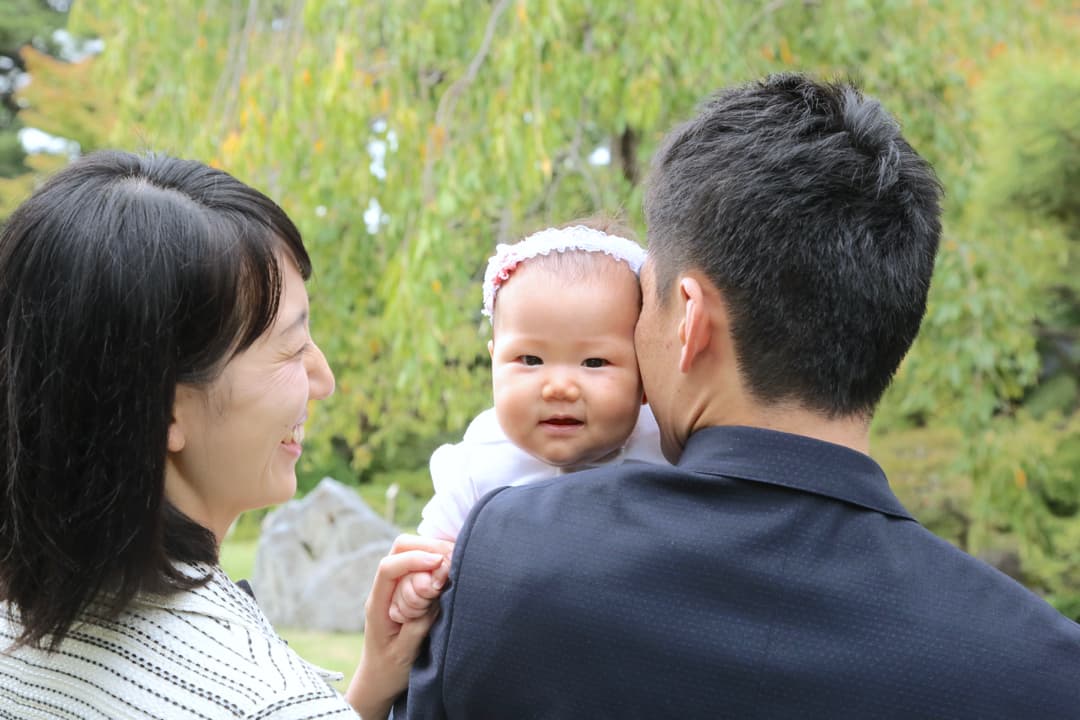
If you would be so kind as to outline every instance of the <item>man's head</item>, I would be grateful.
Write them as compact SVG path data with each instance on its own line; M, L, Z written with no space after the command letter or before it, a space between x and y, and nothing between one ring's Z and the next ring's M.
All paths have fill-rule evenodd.
M915 337L923 315L940 232L940 186L931 168L901 136L898 124L879 104L848 84L822 84L800 75L781 75L720 92L705 104L697 117L672 131L656 155L645 203L650 248L643 316L687 296L680 279L695 274L721 298L739 377L748 397L765 407L800 407L828 419L869 417ZM661 401L649 375L649 358L641 358L649 401Z

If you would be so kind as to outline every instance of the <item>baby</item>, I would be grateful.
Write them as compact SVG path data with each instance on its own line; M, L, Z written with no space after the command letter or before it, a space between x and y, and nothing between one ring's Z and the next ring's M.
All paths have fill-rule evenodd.
M436 494L424 509L419 535L454 541L474 503L490 491L507 485L522 485L588 467L631 460L663 463L656 424L644 401L634 345L634 330L642 301L637 275L646 252L631 240L582 223L546 229L512 245L500 245L488 264L483 286L484 314L492 318L493 336L487 345L492 361L494 406L473 419L461 443L439 447L429 462Z
M454 541L475 502L497 487L526 484L594 466L629 461L664 463L656 421L645 403L634 346L634 331L642 302L638 274L646 252L634 242L581 221L567 227L545 229L511 245L499 245L486 270L483 288L484 314L491 318L493 335L487 346L492 360L494 407L475 417L459 444L440 446L429 462L435 493L423 511L419 535ZM399 583L389 615L398 623L422 615L443 586L425 572L406 577Z

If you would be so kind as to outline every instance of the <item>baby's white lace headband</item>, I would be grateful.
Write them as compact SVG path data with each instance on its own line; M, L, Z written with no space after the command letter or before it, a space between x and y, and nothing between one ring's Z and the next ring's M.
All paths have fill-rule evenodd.
M522 263L539 255L548 255L553 252L575 251L602 252L617 260L625 262L635 274L639 274L647 252L631 240L580 225L563 228L550 228L537 232L514 244L498 244L494 255L488 261L483 284L483 315L493 319L495 297L501 285L507 281L514 270Z

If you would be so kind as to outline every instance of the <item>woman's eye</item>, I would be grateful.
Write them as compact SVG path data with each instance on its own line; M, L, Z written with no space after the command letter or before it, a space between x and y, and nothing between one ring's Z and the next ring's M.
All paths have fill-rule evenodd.
M523 355L518 358L524 365L529 366L534 366L542 364L542 359L537 356L531 355Z
M588 368L598 368L606 366L610 364L606 359L600 358L589 358L584 360L582 364Z
M292 356L294 359L302 356L310 349L311 345L310 343L306 343L296 351Z

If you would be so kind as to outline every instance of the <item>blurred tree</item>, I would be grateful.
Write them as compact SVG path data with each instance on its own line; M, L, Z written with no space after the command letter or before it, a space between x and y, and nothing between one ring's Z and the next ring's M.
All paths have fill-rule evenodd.
M976 384L995 389L994 400L967 406L960 418L970 428L960 470L976 479L969 547L979 550L1005 541L1017 544L1028 581L1038 586L1076 618L1080 613L1080 498L1080 420L1077 382L1080 376L1080 60L1073 52L1004 53L994 62L975 96L973 126L978 140L980 170L964 213L971 243L996 248L996 255L984 254L974 265L980 284L998 286L994 312L1012 317L1017 341L1025 345L1023 379L1039 374L1040 383L1001 384L1011 372L987 363L971 368ZM952 346L965 325L978 333L974 312L953 328ZM1018 257L1022 258L1027 270L1018 283L1014 269Z
M934 163L947 189L946 229L925 329L883 403L874 431L878 439L915 426L962 439L936 471L971 490L952 539L967 547L989 546L991 534L1008 529L1033 553L1045 547L1043 515L1052 505L1032 500L1072 445L1074 404L1042 415L1017 409L1038 392L1046 336L1075 329L1062 259L1073 256L1064 214L1075 197L1075 165L1058 163L1076 126L1019 145L1017 129L1034 122L1051 131L1067 107L1053 93L1074 91L1080 15L1075 0L987 3L978 0L718 3L709 0L663 3L646 0L428 0L404 5L386 0L291 0L265 4L253 0L84 0L73 10L73 26L107 39L108 51L93 65L94 81L118 112L109 142L197 157L218 164L272 194L299 221L316 263L313 327L339 375L339 392L316 414L305 468L328 467L341 455L356 473L395 465L416 466L440 436L459 434L470 417L490 402L485 322L479 313L482 265L497 242L598 209L624 211L640 231L641 181L658 140L714 88L784 69L855 78L900 118L909 141ZM1046 95L1019 94L1047 66ZM1039 162L1040 190L1018 191ZM994 185L1001 176L1016 180L1011 189Z
M20 121L59 138L66 143L76 143L78 148L89 150L99 146L102 139L108 135L112 116L107 105L103 105L101 96L91 80L89 71L94 58L87 56L73 63L60 59L25 45L20 53L30 80L15 92L14 98L20 108L19 117ZM0 218L4 218L50 173L67 163L68 153L35 153L23 159L23 173L10 178L0 177Z
M77 143L84 149L96 147L108 136L113 119L106 102L93 86L93 56L87 56L73 62L57 58L28 46L22 49L21 55L32 80L15 94L21 109L19 117L24 123Z
M27 69L19 51L25 46L32 45L44 50L52 46L51 36L55 30L64 26L67 19L66 4L51 3L46 0L6 0L0 7L0 178L11 177L25 173L29 169L23 164L25 154L16 134L22 125L17 118L19 108L14 96L18 76Z

